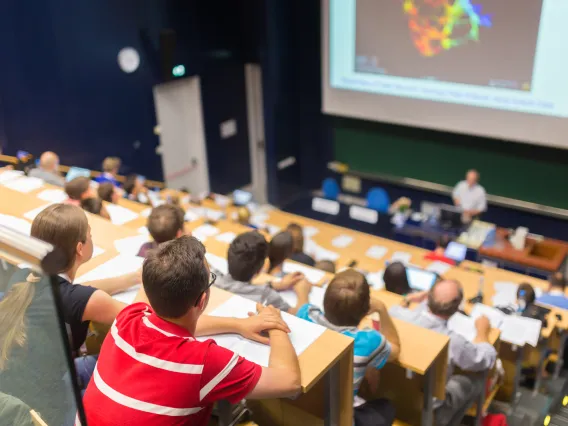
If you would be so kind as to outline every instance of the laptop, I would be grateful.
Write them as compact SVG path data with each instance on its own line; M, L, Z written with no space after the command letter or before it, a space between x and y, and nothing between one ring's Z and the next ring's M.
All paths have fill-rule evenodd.
M465 260L467 252L467 247L463 244L455 242L450 242L447 247L444 254L446 258L454 260L458 264Z
M438 275L434 272L412 267L407 266L406 269L407 277L409 285L413 290L422 291L428 291L434 284L438 280Z
M235 190L233 193L233 199L234 205L239 206L245 206L252 201L252 193L242 190Z
M90 170L84 168L74 167L70 167L70 168L65 178L67 182L71 181L77 177L81 177L81 176L89 178L91 177L91 173Z

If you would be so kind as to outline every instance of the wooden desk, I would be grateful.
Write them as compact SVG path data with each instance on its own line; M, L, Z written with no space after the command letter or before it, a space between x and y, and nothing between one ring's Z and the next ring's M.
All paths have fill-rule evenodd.
M496 232L496 243L490 247L480 247L478 251L480 256L495 260L501 264L505 264L516 265L527 268L527 272L533 270L548 273L553 273L560 270L564 264L568 251L568 244L561 241L550 239L546 239L539 241L527 237L525 248L522 250L515 249L507 239L508 230L499 227Z

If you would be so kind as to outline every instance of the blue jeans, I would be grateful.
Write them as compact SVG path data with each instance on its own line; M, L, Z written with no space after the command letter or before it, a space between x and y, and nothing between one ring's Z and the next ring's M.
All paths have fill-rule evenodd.
M98 358L98 356L87 355L75 358L74 362L78 380L79 387L83 394L87 387L95 369Z

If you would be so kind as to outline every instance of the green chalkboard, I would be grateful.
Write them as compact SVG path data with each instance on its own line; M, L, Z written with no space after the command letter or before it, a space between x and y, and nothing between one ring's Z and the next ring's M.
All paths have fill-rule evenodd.
M400 177L409 177L452 186L464 177L466 170L474 168L480 171L483 185L488 193L560 208L568 209L568 151L534 145L412 128L346 119L333 119L335 159L348 164L353 171L387 174Z

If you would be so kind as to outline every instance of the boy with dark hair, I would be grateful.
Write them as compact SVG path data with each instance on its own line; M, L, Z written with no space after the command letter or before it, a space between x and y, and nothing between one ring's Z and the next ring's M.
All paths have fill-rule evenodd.
M163 244L149 254L143 265L143 288L136 299L143 301L126 307L118 316L103 344L97 365L83 400L88 424L95 426L126 424L157 426L176 424L207 425L215 402L225 400L235 403L246 397L254 399L275 398L294 396L300 391L300 371L297 357L287 334L289 330L276 308L257 305L259 314L243 319L203 316L209 300L210 286L216 281L205 259L205 247L194 237L184 236ZM196 336L237 333L246 338L269 344L271 348L268 368L261 367L218 345L213 340L199 341ZM268 338L262 336L267 331Z
M112 183L108 182L104 182L99 185L97 192L100 199L110 203L117 204L120 198L120 194L117 189Z
M287 226L286 231L292 235L293 241L293 254L289 257L293 260L313 267L315 264L315 260L310 256L304 252L304 241L303 230L301 226L295 223L291 223Z
M394 414L392 407L386 408L385 400L366 401L357 395L363 379L367 378L370 383L376 381L375 372L383 367L387 361L397 359L400 351L400 344L398 334L385 306L379 299L371 297L369 286L363 274L350 268L335 275L328 287L324 297L324 312L314 306L306 304L299 309L297 316L303 319L326 327L355 339L354 354L356 359L353 379L354 383L354 417L356 426L373 424L391 424L394 419ZM359 324L370 313L376 313L380 315L381 332L371 329L358 329ZM376 422L379 416L386 422Z
M74 178L70 181L65 183L64 189L66 193L69 198L67 204L73 204L79 206L81 201L88 198L96 197L97 195L91 187L91 182L89 178L82 176Z
M148 217L147 226L148 230L154 241L143 244L137 256L146 257L149 250L155 249L161 244L184 235L184 219L185 213L181 207L169 204L164 204L153 209Z
M228 274L218 279L216 285L220 288L260 303L271 305L283 311L295 314L298 307L308 302L311 284L305 280L303 274L295 273L286 275L279 282L275 281L266 285L255 285L251 284L252 279L261 271L268 253L268 244L263 235L256 231L250 231L237 236L229 246L228 255ZM285 290L293 287L298 297L297 307L293 308L283 299L277 290Z

